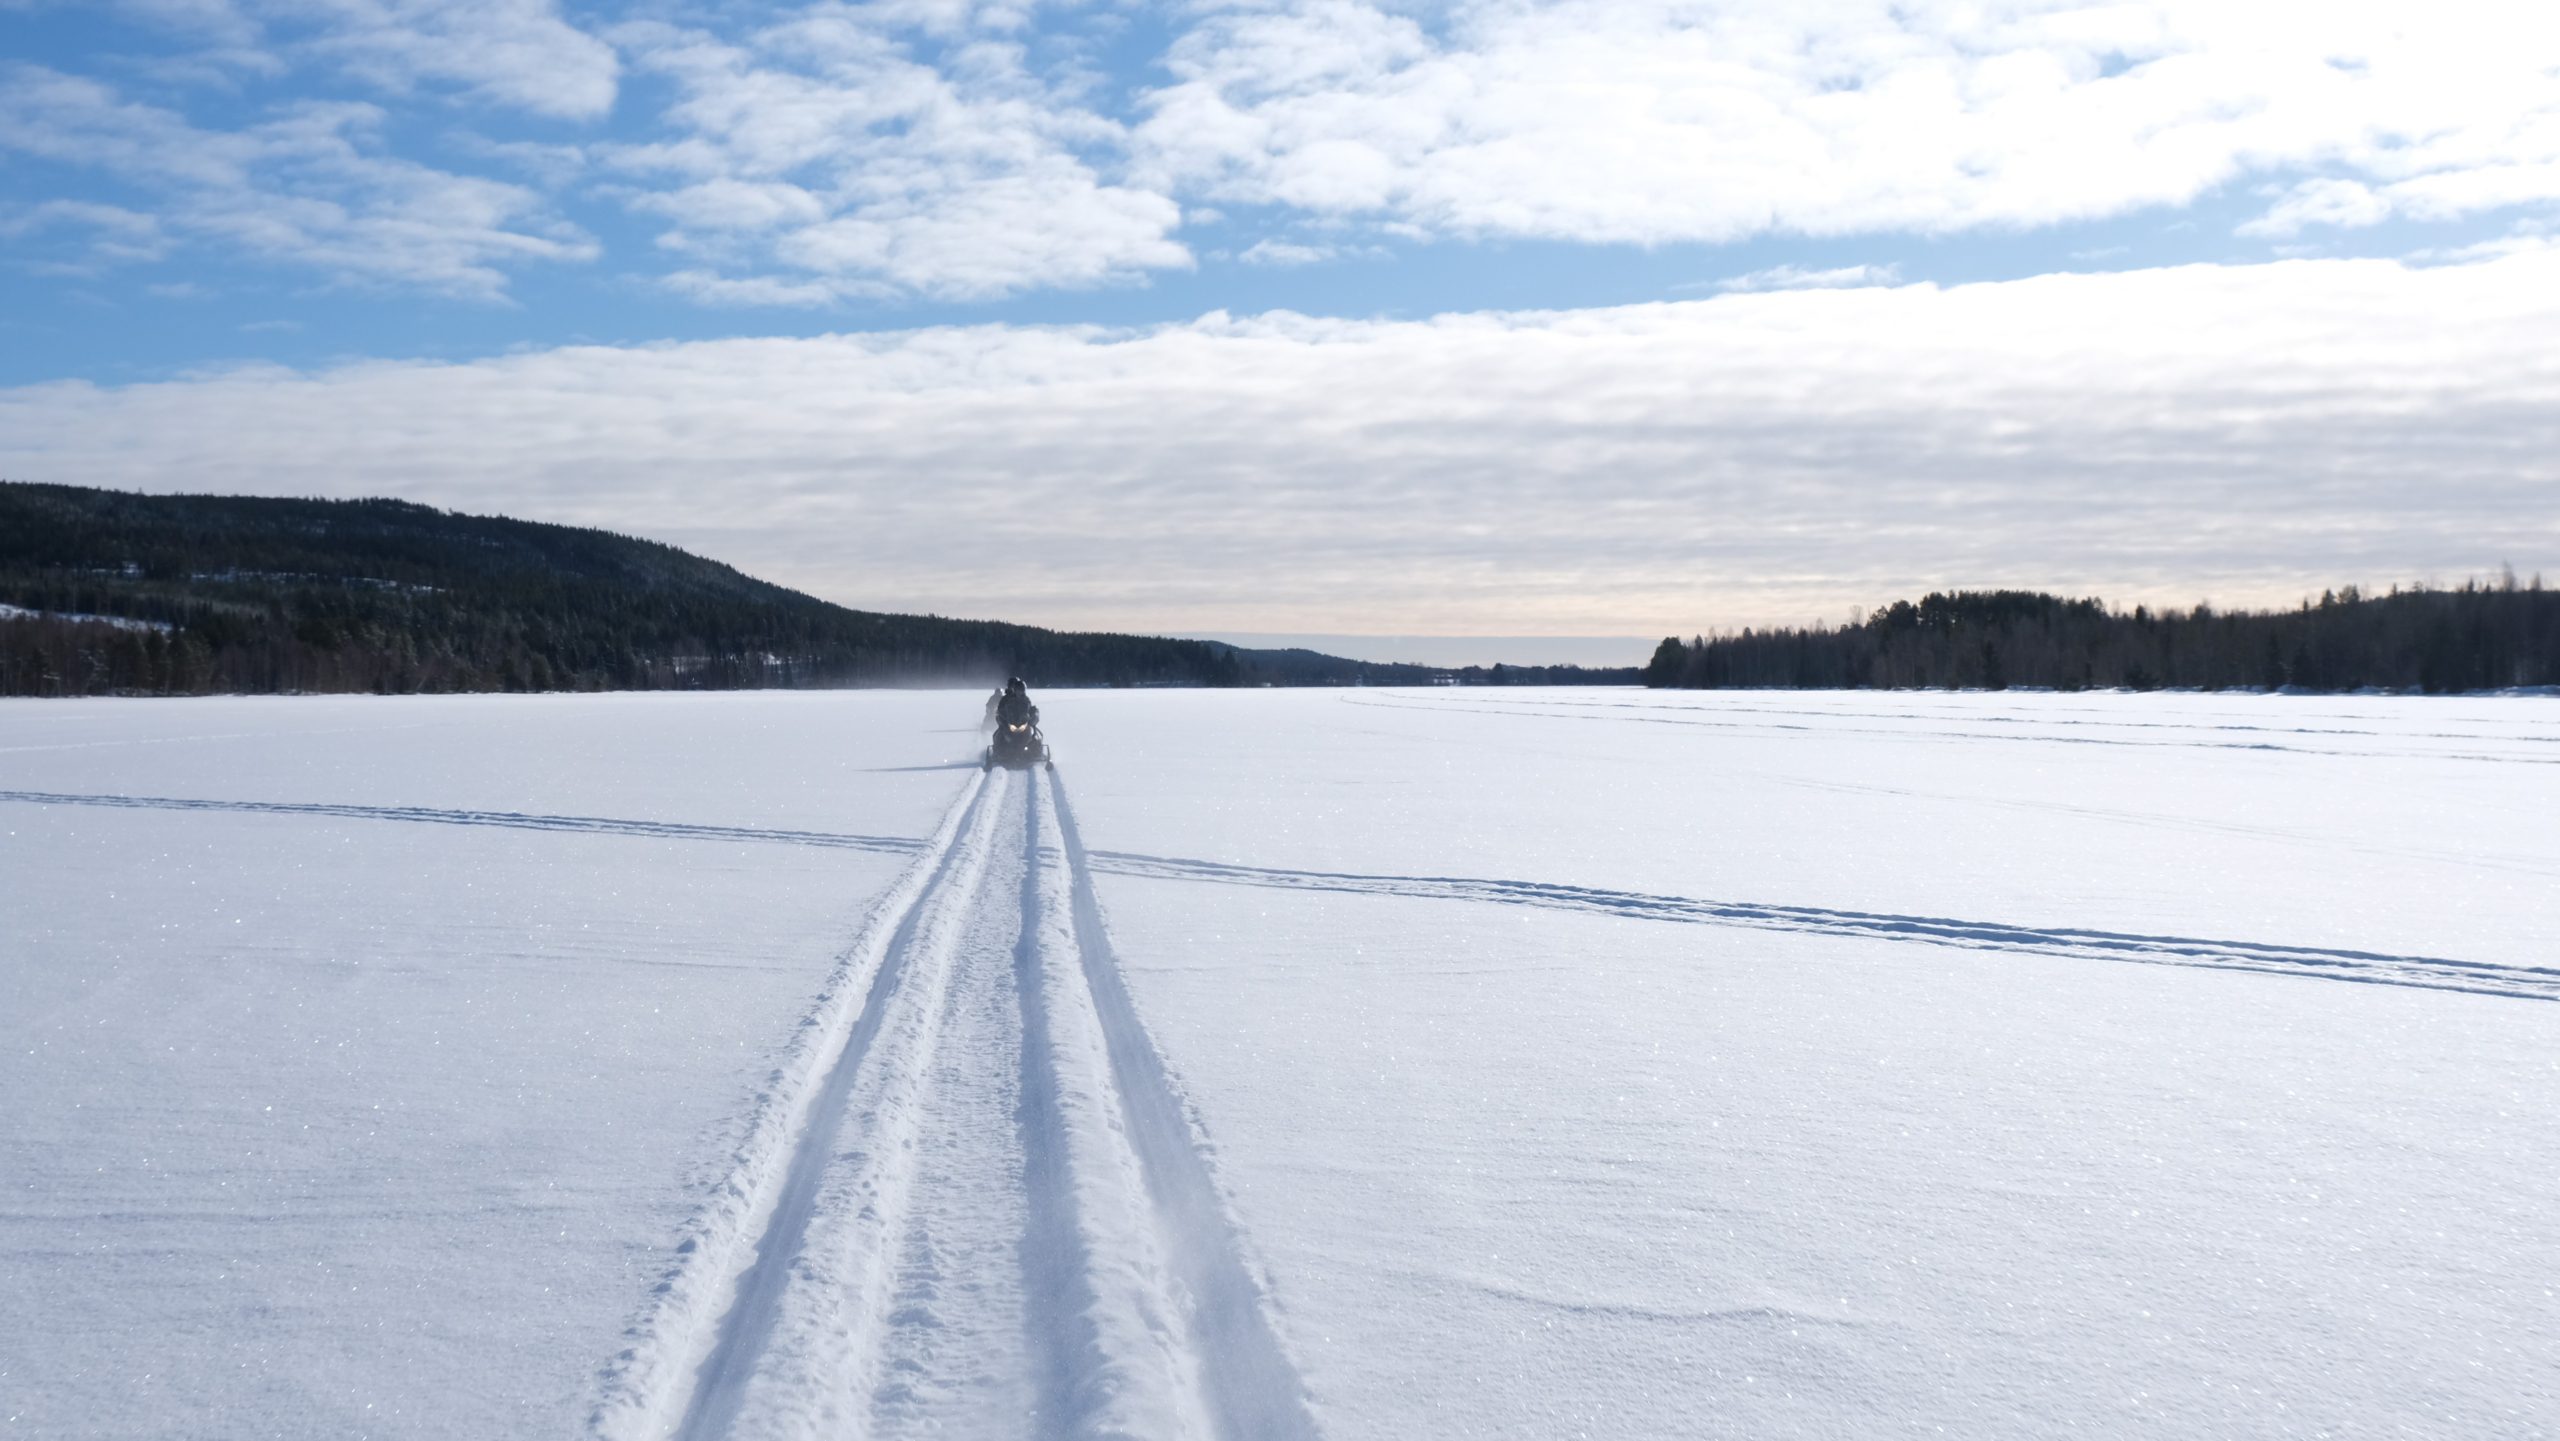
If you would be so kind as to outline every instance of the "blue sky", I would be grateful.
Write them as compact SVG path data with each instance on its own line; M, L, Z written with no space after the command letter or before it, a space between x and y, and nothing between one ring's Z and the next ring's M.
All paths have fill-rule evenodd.
M2516 324L2546 305L2560 189L2560 19L2545 5L2035 0L1497 0L1431 5L1322 0L1146 5L999 0L613 5L493 0L0 0L0 388L0 462L11 477L170 488L179 470L316 493L389 493L658 533L849 602L1199 631L1620 634L1825 615L1909 585L2013 582L2260 600L2370 564L2413 578L2552 553L2534 405L2498 335L2443 318L2491 278ZM470 481L296 416L290 455L244 418L412 366L413 441L511 424L455 366L520 377L536 355L557 390L543 426L587 437L583 460L524 443ZM687 422L720 477L682 495L628 478L630 409L696 405L632 388L666 355L768 399ZM2140 457L2212 476L2255 551L2126 527ZM1024 483L986 415L1047 433L1081 533L1022 534L980 490ZM2129 366L2175 394L2265 390L2221 442L2150 410L2101 438L2084 418L2123 408ZM1203 434L1248 408L1265 427L1205 456L1186 434L1044 430L1090 387ZM1545 425L1503 449L1442 432L1483 365L1503 371L1509 423ZM1811 544L1852 465L1868 487L1877 543L1834 561ZM1745 416L1724 412L1722 330L1751 334L1779 388ZM853 456L848 404L901 411L911 470ZM1835 393L1897 350L1942 391L1844 407ZM1580 457L1609 453L1655 482L1609 484L1622 533L1588 524ZM2306 332L2397 338L2353 376L2296 349ZM2059 550L2034 532L2069 497L2118 515ZM2442 405L2411 414L2389 368L2425 352ZM1629 578L1674 515L1695 564ZM1397 413L1337 380L1392 352ZM2083 318L2060 352L2038 340L2036 294ZM1534 564L1475 532L1579 537ZM1654 344L1687 366L1648 388L1624 374ZM2377 396L2361 425L2305 400L2313 391ZM1287 570L1236 600L1235 555ZM2268 424L2299 435L2290 465L2262 451ZM1706 505L1755 527L1757 547L1706 521ZM219 398L239 427L178 425ZM1995 515L2021 516L2002 550L1978 534Z

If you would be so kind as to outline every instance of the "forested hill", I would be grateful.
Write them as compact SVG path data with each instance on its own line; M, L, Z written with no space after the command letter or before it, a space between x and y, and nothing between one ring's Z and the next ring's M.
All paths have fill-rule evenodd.
M1412 663L1357 661L1301 648L1269 649L1240 648L1211 642L1236 657L1252 683L1286 686L1415 685L1505 686L1636 685L1641 678L1637 667L1588 667L1577 665L1518 666L1505 664L1440 667Z
M753 687L984 681L1019 672L1036 685L1238 684L1255 678L1244 656L1206 643L848 610L668 546L595 530L449 513L403 502L146 495L0 481L0 694L424 691Z
M2507 576L2493 585L2470 581L2455 589L2413 588L2370 597L2351 586L2282 612L2113 610L2100 601L2012 591L1933 594L1877 610L1860 623L1829 630L1781 629L1662 643L1643 674L1649 685L1692 688L2152 688L2465 691L2560 685L2560 592Z

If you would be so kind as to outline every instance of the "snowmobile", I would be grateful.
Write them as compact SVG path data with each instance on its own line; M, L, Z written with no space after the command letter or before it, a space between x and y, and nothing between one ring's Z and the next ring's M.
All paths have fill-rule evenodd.
M1034 721L1001 722L994 731L992 743L987 749L982 763L984 769L991 770L999 766L1017 770L1028 769L1036 765L1054 766L1044 736Z

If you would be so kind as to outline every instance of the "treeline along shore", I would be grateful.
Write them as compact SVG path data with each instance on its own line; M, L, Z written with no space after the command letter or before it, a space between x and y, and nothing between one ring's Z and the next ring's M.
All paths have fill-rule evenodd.
M145 495L68 486L0 482L0 694L45 696L784 688L981 683L1018 673L1040 686L1634 683L1635 671L1500 667L1454 671L1149 636L1058 631L999 622L850 610L666 545L592 529L456 514L395 500L330 501L206 495Z
M2159 688L2456 692L2560 686L2560 593L2506 574L2494 582L2468 581L2456 588L2415 586L2369 596L2351 585L2280 611L2112 609L2101 601L2018 591L1935 593L1875 610L1862 621L1832 629L1774 629L1662 642L1642 674L1648 686L1684 688Z

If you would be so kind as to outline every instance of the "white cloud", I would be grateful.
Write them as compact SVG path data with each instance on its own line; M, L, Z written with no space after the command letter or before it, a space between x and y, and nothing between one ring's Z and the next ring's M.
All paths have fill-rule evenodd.
M2144 4L2058 0L1734 0L1457 0L1428 27L1402 6L1358 0L1288 0L1214 9L1171 50L1175 75L1137 135L1141 179L1202 198L1420 226L1433 233L1623 242L1722 241L1775 232L1823 235L2045 225L2181 204L2238 177L2314 169L2374 183L2398 206L2443 217L2560 198L2560 8L2457 0L2416 10L2384 0L2157 0Z
M554 191L564 188L587 172L589 161L585 147L575 144L495 140L472 130L451 130L445 136L446 147L454 152L498 163Z
M1861 264L1839 268L1812 269L1791 265L1771 267L1715 282L1712 288L1726 292L1757 292L1777 290L1834 289L1898 284L1901 278L1899 265Z
M777 257L815 273L850 278L877 276L905 289L954 298L990 298L1037 285L1074 288L1134 277L1141 269L1188 268L1189 252L1166 237L1180 217L1174 202L1148 192L1096 185L1090 172L1065 156L1051 156L1018 170L869 205L792 233L774 247Z
M168 254L169 239L155 216L112 204L57 199L12 211L0 211L0 236L14 239L65 231L75 233L84 255L82 268L92 272L117 265L155 261Z
M269 42L262 24L243 10L237 0L107 0L101 7L178 36L190 44L184 51L121 56L116 67L171 86L236 92L246 83L274 80L290 71L290 63ZM73 4L79 0L37 0L37 4Z
M1389 254L1383 248L1374 246L1351 246L1327 243L1315 244L1266 238L1255 243L1236 256L1241 263L1264 267L1291 268L1344 258L1379 259Z
M258 10L275 18L305 20L321 27L306 48L365 81L398 92L425 82L455 85L471 95L542 114L571 118L594 118L612 107L618 88L619 61L610 46L563 20L553 0L263 0Z
M824 304L849 296L992 300L1033 290L1121 285L1194 264L1181 230L1232 211L1277 235L1239 257L1255 265L1305 264L1384 239L1518 238L1649 245L1758 237L2017 230L2189 205L2225 186L2269 198L2239 232L2297 250L2387 219L2500 222L2560 210L2560 6L2444 0L2418 12L2394 0L1612 0L1203 0L1168 12L1176 34L1161 70L1129 58L1129 14L1060 0L763 0L751 5L564 6L561 0L98 0L192 44L180 55L100 57L118 75L225 87L353 79L386 105L430 105L447 149L556 196L610 168L618 183L585 191L663 221L662 257L626 257L676 291L719 303ZM521 238L584 247L529 190L476 180L456 194L487 258L450 257L437 285L487 294ZM364 110L339 132L383 164L399 128ZM343 275L416 269L405 260L368 270L343 246L322 262ZM269 108L266 125L227 137L252 150L295 117ZM564 132L550 121L595 122L623 104L625 125ZM296 197L349 203L317 181ZM625 67L653 82L625 96ZM620 8L657 18L600 23Z
M1335 251L1330 246L1315 246L1266 238L1257 242L1236 257L1245 264L1281 268L1289 268L1322 262L1333 257Z
M1083 287L1137 279L1152 270L1189 267L1191 255L1171 234L1183 222L1179 205L1163 194L1111 182L1096 167L1122 140L1120 129L1033 73L1021 48L1001 36L1023 23L1018 11L937 7L874 11L822 5L739 44L660 24L632 25L617 33L639 69L668 78L678 93L665 115L671 137L616 153L626 172L680 182L632 201L676 223L662 244L715 261L713 269L675 282L681 290L714 299L877 293L983 300L1037 287ZM909 33L918 26L943 42L935 64L916 58Z
M650 533L851 603L1064 623L1240 630L1648 633L1804 617L1936 585L2020 584L2154 601L2285 602L2318 585L2517 566L2560 573L2560 251L2535 251L2484 264L2427 268L2349 260L2069 275L1998 284L1789 291L1585 312L1457 314L1411 323L1224 315L1138 332L984 326L874 335L561 349L456 365L368 363L301 376L272 370L118 389L69 382L0 392L0 474L63 483L298 494L378 494Z
M453 87L467 96L550 116L589 119L609 110L617 93L619 62L611 47L563 19L555 0L114 0L115 9L206 43L191 55L154 62L163 75L221 81L236 73L280 75L291 61L316 59L364 83L401 95L425 84Z
M156 192L163 208L147 218L151 232L224 245L261 260L312 267L341 280L408 285L490 300L504 293L504 265L523 261L591 258L593 241L549 214L539 196L523 187L441 171L381 153L379 110L366 105L309 103L283 108L274 118L238 131L199 130L173 111L125 100L99 82L29 65L0 65L0 151L13 150L63 164L93 169Z
M668 191L643 193L633 200L634 207L677 220L680 232L758 232L818 222L827 216L826 202L802 187L779 181L753 181L719 177Z
M750 307L823 307L842 299L848 293L833 282L821 280L789 280L766 276L730 277L697 268L670 273L661 283L668 289L707 305Z
M2289 189L2266 214L2237 228L2239 234L2272 238L2290 238L2307 227L2358 228L2373 226L2390 217L2393 208L2390 200L2358 181L2320 178L2302 182Z
M263 37L260 25L243 11L237 0L111 0L107 7L161 27L213 44L219 54L234 56L255 52Z
M2421 251L2409 258L2419 262L2448 263L2470 263L2519 255L2560 250L2560 220L2535 220L2519 223L2502 236L2461 246Z

